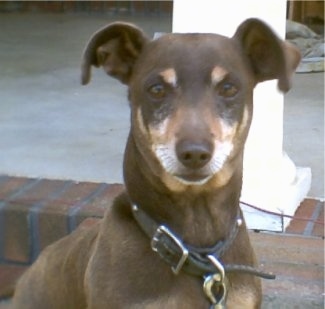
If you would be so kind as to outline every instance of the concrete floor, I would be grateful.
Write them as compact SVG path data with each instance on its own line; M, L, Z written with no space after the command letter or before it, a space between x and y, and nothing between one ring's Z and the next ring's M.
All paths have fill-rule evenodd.
M0 14L0 65L1 69L0 90L1 95L0 108L0 174L19 176L71 179L81 181L122 182L122 157L129 126L129 110L126 98L126 88L114 80L106 77L103 72L98 70L94 72L91 84L85 87L79 84L81 52L90 35L100 27L117 19L109 16L85 14L42 14L30 13L12 14ZM295 75L293 90L285 96L284 129L284 148L298 166L308 166L312 168L313 177L312 186L309 196L324 198L324 75L320 73ZM150 35L156 32L171 32L171 17L121 17L121 19L137 23Z

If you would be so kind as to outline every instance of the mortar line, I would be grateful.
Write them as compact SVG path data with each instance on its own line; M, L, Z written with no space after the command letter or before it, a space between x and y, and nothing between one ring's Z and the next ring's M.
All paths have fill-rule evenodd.
M308 223L307 223L303 233L304 236L311 236L315 225L315 222L321 213L323 207L323 203L320 201L318 201L312 214L310 218L310 222L309 220Z
M50 202L57 199L61 196L70 188L73 183L72 181L65 181L61 187L50 194L47 199L44 199L37 203L32 206L29 212L28 218L30 231L30 262L33 262L37 257L41 251L40 244L39 223L38 219L39 215L39 211L43 208Z
M76 215L80 210L81 208L89 203L97 197L101 195L109 186L109 184L105 183L101 183L96 189L83 199L70 209L69 208L68 217L68 223L67 221L68 227L68 232L71 233L77 226L76 219Z
M15 191L9 195L9 196L6 200L0 201L0 262L4 260L4 247L5 243L4 228L4 223L3 210L7 204L8 202L12 201L16 198L23 194L27 191L38 184L41 180L40 178L36 179L29 179L23 184Z
M7 200L0 201L0 210L9 202L13 200L21 195L36 185L41 181L40 177L39 179L29 179L23 184L14 192L10 194L8 198L5 199Z

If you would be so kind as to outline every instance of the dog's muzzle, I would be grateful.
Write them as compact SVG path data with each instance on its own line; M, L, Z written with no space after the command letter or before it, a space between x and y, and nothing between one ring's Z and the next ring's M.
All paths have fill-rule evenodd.
M176 148L176 152L178 160L187 168L191 170L198 170L202 168L211 160L213 153L214 148L212 143L204 141L199 143L194 143L188 140L182 140L177 143Z
M178 141L165 144L159 144L154 147L155 154L165 171L174 177L180 182L186 185L202 185L209 181L212 177L222 169L233 148L232 142L213 140L212 141L206 140L195 141L188 139L181 139Z
M214 149L213 144L205 141L198 143L194 143L188 140L182 140L176 144L175 148L178 161L182 164L182 172L175 175L181 182L202 184L209 180L212 175L208 173L209 172L203 168L208 165L212 158Z

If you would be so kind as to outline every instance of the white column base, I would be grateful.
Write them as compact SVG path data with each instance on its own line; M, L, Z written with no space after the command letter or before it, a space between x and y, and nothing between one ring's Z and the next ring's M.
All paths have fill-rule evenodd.
M309 190L311 182L311 170L307 168L296 168L294 164L287 156L282 154L283 124L283 96L277 89L277 81L268 81L260 84L254 89L254 115L248 139L245 146L243 187L242 192L242 201L266 210L281 214L292 215ZM193 1L190 6L188 0L173 0L173 32L200 32L217 33L232 37L240 23L247 18L255 17L260 18L269 24L280 37L284 38L285 34L286 14L286 0L263 1L259 0L233 1L213 1L209 0ZM254 229L277 231L283 231L288 224L290 220L279 216L273 216L243 206L245 218L249 228ZM192 22L197 20L198 16L203 16L199 22ZM232 16L226 19L225 16Z
M290 218L280 216L285 215L293 216L296 210L307 194L310 189L312 176L310 167L296 167L289 157L284 153L277 166L271 165L257 169L253 173L250 169L249 175L244 173L244 180L241 198L242 202L249 204L270 212L277 213L278 215L269 214L242 204L241 205L247 225L249 229L283 232L290 222Z

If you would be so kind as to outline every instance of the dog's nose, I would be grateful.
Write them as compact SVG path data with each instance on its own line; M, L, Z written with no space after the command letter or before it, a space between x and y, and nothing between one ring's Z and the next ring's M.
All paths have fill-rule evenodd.
M179 160L184 166L193 169L197 169L201 168L207 164L210 160L212 156L213 148L212 144L206 141L202 142L194 142L187 140L183 140L178 142L176 146L176 153Z

